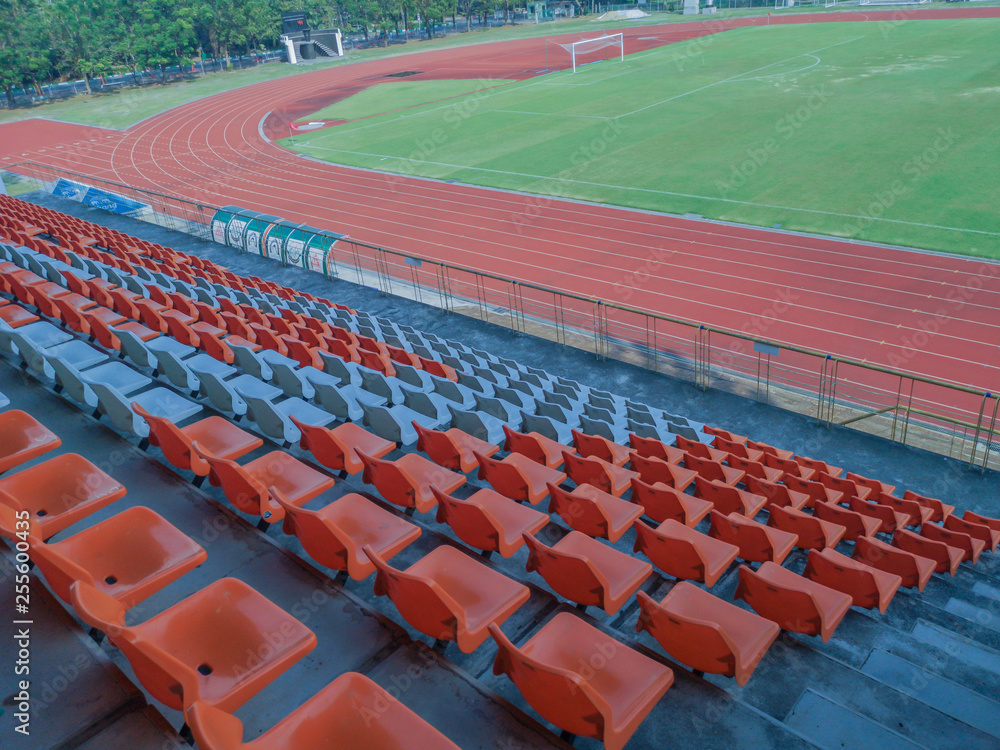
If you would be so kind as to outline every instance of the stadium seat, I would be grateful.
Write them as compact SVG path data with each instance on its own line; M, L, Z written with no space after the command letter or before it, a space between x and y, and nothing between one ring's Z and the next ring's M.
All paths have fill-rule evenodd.
M825 521L818 517L789 507L774 506L770 509L768 521L768 525L796 535L798 539L795 546L804 549L823 549L836 546L844 536L846 528L840 525Z
M283 531L298 538L306 552L318 563L338 571L346 571L353 580L363 580L375 570L373 563L362 550L367 544L386 560L391 559L420 536L420 528L384 509L357 493L348 493L319 510L306 509L289 502L275 486L268 490L272 499L284 509Z
M655 457L644 457L633 451L630 457L630 468L638 473L640 479L647 484L661 483L682 492L694 482L698 472Z
M248 374L242 374L228 380L221 377L213 371L204 370L195 368L194 372L198 376L200 393L219 411L234 415L238 418L247 414L248 406L241 393L250 393L260 398L271 399L279 397L281 393L280 389Z
M385 500L395 505L421 512L428 512L436 506L436 499L431 487L436 487L444 493L450 493L468 481L465 476L445 468L415 453L407 454L394 461L375 458L359 452L359 457L364 465L363 480L366 484L373 484Z
M900 513L885 505L851 499L848 503L848 509L867 517L874 518L880 522L879 532L890 534L894 533L897 528L903 528L908 518L908 514Z
M82 372L69 362L59 357L46 356L46 360L51 369L58 388L76 402L95 408L98 404L98 398L90 384L96 381L113 387L124 396L127 396L150 384L151 379L121 362L107 362L87 369Z
M920 535L934 541L941 542L964 551L962 560L976 564L985 546L986 542L961 531L946 528L930 522L922 524Z
M29 414L20 410L10 410L0 414L0 473L5 472L60 446L62 442L60 438Z
M550 548L531 535L525 534L524 539L529 551L526 571L537 572L555 592L582 607L595 606L603 608L609 615L614 614L624 605L652 573L652 566L586 535L573 529Z
M736 512L752 519L763 509L767 501L764 496L741 490L733 486L716 481L709 481L698 475L696 479L696 496L711 503L716 510L727 515Z
M673 683L673 672L667 667L628 647L569 612L557 614L520 647L515 646L496 625L491 625L489 631L499 649L493 667L494 675L504 674L513 682L529 705L545 719L566 732L603 741L606 750L621 750L648 714ZM591 666L599 656L602 667L595 670Z
M591 485L579 485L570 492L555 485L549 484L549 513L556 513L572 528L594 538L606 538L613 543L620 539L644 512L642 507L621 499Z
M710 481L717 481L732 486L742 482L746 473L741 470L729 467L718 461L702 458L685 452L684 464L687 468L694 471L701 477Z
M136 402L131 407L149 424L149 444L159 447L168 461L177 468L191 471L198 477L208 476L210 469L208 463L194 450L193 444L198 443L200 449L217 458L235 460L263 445L262 439L243 430L228 420L218 416L211 416L181 428L168 419L152 415Z
M391 567L368 545L363 550L375 565L377 572L374 588L376 596L388 596L403 617L412 627L438 641L456 641L463 654L475 651L488 637L488 625L501 625L530 598L529 589L451 546L441 545L403 571Z
M684 452L707 461L720 462L725 461L728 455L727 451L717 449L712 447L708 444L695 440L691 440L682 436L678 435L675 444L678 449Z
M488 488L481 489L462 501L431 487L438 502L436 519L438 523L446 523L463 542L482 551L484 558L497 551L504 558L510 557L524 545L523 534L536 534L549 523L549 516L512 500Z
M867 500L872 490L867 486L858 484L851 480L843 477L836 477L821 471L816 474L815 479L829 489L841 492L843 496L840 502L846 502L850 497L855 497L861 500Z
M786 473L782 481L791 490L807 495L806 507L812 508L817 503L838 503L842 501L848 502L851 498L845 498L842 492L828 488L819 481L794 476Z
M871 609L876 607L883 615L903 581L900 575L887 572L851 559L832 549L818 550L812 549L809 553L803 576L831 588L851 596L854 606Z
M140 506L130 508L58 542L46 543L39 538L37 524L30 522L27 531L30 557L38 566L51 590L66 602L70 603L70 585L76 581L84 581L120 602L127 608L131 608L202 563L208 556L203 548L149 508ZM0 503L0 531L10 538L15 538L16 523L13 509Z
M683 460L684 452L678 448L672 446L658 439L642 437L633 433L629 437L630 445L634 452L641 456L648 458L656 458L672 464L678 464Z
M587 435L573 428L572 433L576 452L582 457L595 457L619 467L623 467L629 461L631 448L619 444L599 435Z
M712 442L712 446L728 454L753 463L760 463L763 459L764 451L748 448L744 441L733 440L721 435L716 432Z
M505 436L504 451L515 452L525 456L542 465L552 469L560 469L564 464L563 452L574 453L576 449L553 440L538 432L521 433L504 424L503 428Z
M833 477L838 477L843 473L843 469L839 467L833 466L823 461L806 457L797 454L794 458L795 462L801 466L814 470L817 474L821 473L825 473Z
M906 490L903 496L904 500L910 500L926 507L931 508L933 512L926 519L938 523L942 523L948 519L955 510L955 506L944 503L941 500L921 495L910 490ZM884 494L891 495L887 490Z
M370 428L375 434L404 446L416 443L418 436L413 426L414 421L431 429L441 426L440 420L423 414L402 404L394 406L380 406L359 402L364 415L364 424Z
M935 564L935 572L942 573L948 572L953 577L966 554L964 550L941 541L926 538L908 530L900 528L893 534L892 545L906 551L933 560Z
M771 483L779 482L785 472L770 468L761 463L755 462L730 453L727 456L726 462L730 467L744 471L746 475L744 479L744 483L749 478L754 478Z
M301 432L291 418L293 416L301 423L323 427L337 419L334 415L297 397L288 398L278 401L257 397L237 387L237 391L247 403L248 415L255 423L261 432L285 447L289 447L300 440Z
M300 447L311 454L323 466L348 475L359 474L365 467L360 458L362 453L374 458L382 458L396 448L396 444L371 433L354 423L343 423L334 428L308 425L298 420L295 415L289 415L290 419L301 432Z
M413 426L418 435L416 449L425 453L437 464L446 468L463 473L468 473L478 468L477 453L487 457L491 456L499 451L499 446L491 444L470 435L457 428L442 431L426 429L414 421Z
M559 485L568 478L564 472L541 465L518 453L512 453L501 460L480 455L476 456L480 466L477 478L488 482L494 490L513 500L537 505L549 495L548 484Z
M772 562L765 562L755 571L743 564L739 569L739 583L733 599L743 599L755 612L779 625L783 630L810 635L819 635L824 642L828 642L854 602L851 596L803 577Z
M745 686L761 660L780 633L780 628L776 623L723 600L690 583L682 581L675 585L659 604L644 592L637 593L640 611L636 627L637 632L647 631L672 657L700 673L719 674L735 678L738 685Z
M783 472L783 477L797 477L803 479L811 479L816 475L816 470L799 464L793 459L775 455L764 450L763 462L766 466ZM751 445L750 440L747 445Z
M769 509L771 505L778 505L784 507L792 507L798 510L802 509L807 503L809 499L808 495L790 489L785 485L773 481L761 479L748 473L745 479L745 485L750 492L765 498L765 509Z
M649 484L638 478L633 478L631 482L632 491L631 500L642 507L647 516L659 523L672 519L691 527L696 526L712 509L712 503L687 494L660 482Z
M887 506L900 513L907 515L908 519L905 523L906 526L917 527L929 520L932 515L935 515L935 509L921 504L915 500L900 498L882 493L875 500L878 504Z
M965 518L961 519L956 516L950 515L944 519L943 527L949 531L960 532L968 535L983 542L986 550L994 553L1000 541L1000 529L995 529L985 524L973 522Z
M296 619L243 582L232 578L222 578L142 623L130 626L126 625L123 605L83 581L71 585L71 600L78 616L89 625L106 633L112 644L118 647L129 661L143 687L165 706L181 711L198 700L232 713L313 649L316 644L316 636Z
M283 518L284 510L269 500L269 488L276 487L289 502L300 507L334 485L334 479L313 469L281 450L276 450L243 465L231 460L213 456L198 443L194 442L191 447L210 467L210 480L213 485L219 486L230 503L240 511L261 518L261 523L273 523Z
M739 548L739 558L751 562L761 562L772 561L780 565L796 545L797 535L753 521L738 513L726 515L714 510L711 513L709 535Z
M870 537L877 532L881 525L880 520L842 507L836 504L818 503L814 507L814 513L815 517L825 522L839 525L845 528L844 540L854 542L861 536Z
M47 540L70 525L123 497L126 493L125 487L81 455L71 453L59 455L0 479L0 502L17 511L27 511L36 528L38 539Z
M938 564L933 560L893 546L874 538L866 537L859 537L856 542L852 558L871 567L901 576L903 587L917 587L919 591L923 590Z
M589 484L616 497L620 497L630 488L632 479L638 477L640 473L622 467L596 457L582 457L566 451L563 454L566 473L577 485Z
M739 554L739 547L703 534L673 519L668 519L654 529L641 522L635 522L636 538L633 551L640 552L647 557L656 568L675 578L700 581L708 587L713 586Z
M891 495L896 489L895 485L888 484L875 479L871 479L862 475L851 472L847 472L846 479L854 482L859 485L869 488L872 496L883 493Z
M1000 519L992 518L969 510L963 512L963 519L970 522L984 525L996 531L1000 531Z
M134 396L127 396L121 393L115 388L104 383L92 382L90 385L97 397L99 410L106 414L115 427L125 433L137 436L143 439L149 438L149 424L133 408L136 403L148 413L166 418L173 422L178 423L201 412L203 407L165 388L159 387L144 391Z
M235 716L197 700L185 711L185 718L199 747L203 750L319 750L325 746L340 748L364 748L368 750L397 750L408 747L430 750L460 750L455 744L410 710L389 692L358 672L348 672L341 675L319 692L260 736L243 744L243 724Z

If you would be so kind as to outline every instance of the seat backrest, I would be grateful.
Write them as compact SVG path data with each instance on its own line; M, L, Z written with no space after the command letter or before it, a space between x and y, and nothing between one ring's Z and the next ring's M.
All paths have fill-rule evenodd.
M222 411L231 412L241 415L246 413L247 408L246 401L236 391L233 387L227 386L221 377L217 374L196 369L192 370L197 374L200 382L200 387L214 406Z
M272 362L270 364L275 382L282 391L290 396L311 399L315 392L313 385L300 375L299 370L284 362Z
M680 435L676 437L676 447L699 458L710 460L711 454L707 445L695 440L691 440Z
M636 536L633 552L642 552L654 565L662 570L688 570L705 572L705 560L695 544L672 533L668 525L665 532L649 526L638 519L634 525Z
M742 514L745 512L745 507L740 496L740 492L734 487L706 480L700 475L695 478L697 496L713 503L714 507L727 515L734 512Z
M135 364L141 367L156 367L157 361L143 341L134 333L126 329L122 329L114 332L126 356ZM93 331L92 320L88 320L88 324Z
M203 458L192 448L192 444L183 431L167 418L152 415L140 405L133 403L132 408L136 413L145 419L149 427L149 435L150 443L159 447L167 459L172 465L185 470L193 470L196 474L203 475L208 471L209 467Z
M656 438L642 437L634 433L629 435L629 441L634 453L647 458L657 458L663 460L668 460L667 446L660 440Z
M82 380L80 371L63 358L55 356L46 356L45 358L55 375L56 380L74 400L83 403L88 402L88 395L89 385Z
M432 486L431 489L437 501L436 519L438 523L446 523L461 540L477 549L495 551L499 549L500 535L502 526L489 511L474 503L452 497Z
M526 654L509 641L496 624L489 624L488 630L499 648L493 666L494 674L507 676L517 687L527 702L546 719L562 729L574 735L601 738L606 720L610 719L608 704L580 674L561 667L547 664Z
M475 456L480 466L477 477L481 480L485 480L499 493L514 499L526 499L529 485L518 466L476 453Z
M682 519L686 516L682 502L682 493L672 487L662 484L648 483L639 478L633 477L631 480L632 494L631 498L633 502L643 507L649 517L656 521L661 522L669 518Z
M272 375L272 371L270 367L262 357L258 357L251 348L244 345L236 344L228 345L234 356L234 359L238 367L244 372L250 374L259 379L267 381L271 379Z
M523 420L522 425L523 429L530 432L536 432L550 439L559 440L559 434L551 419L543 415L535 415L525 412L521 412Z
M276 440L286 442L293 442L299 439L300 434L297 428L292 424L287 415L277 409L274 403L266 399L240 392L239 386L236 389L247 403L249 413L252 413L254 421L263 433Z
M704 479L725 481L725 474L719 462L697 456L689 452L686 452L684 461L687 468L694 470ZM681 440L680 435L677 440Z
M537 571L558 594L576 603L603 607L609 583L606 577L584 556L560 551L543 544L530 534L526 533L522 535L529 553L526 568L527 572Z
M786 623L795 621L820 621L820 613L815 602L809 593L775 585L757 571L752 570L746 565L739 565L739 580L734 599L743 599L757 612L765 611L770 612L781 611ZM764 562L762 567L774 565L773 563Z
M786 474L782 480L787 487L795 491L808 495L810 499L807 504L811 507L815 502L827 502L827 496L824 485L819 482L803 479L795 474Z
M744 444L727 438L715 432L715 437L713 441L714 446L719 449L744 459L748 458L749 454Z
M582 414L579 417L580 426L585 433L595 436L599 436L608 440L614 442L616 438L612 425L608 421L597 419L590 415Z
M587 458L563 451L566 474L577 484L589 484L607 491L611 490L611 481L608 475L606 466L598 458Z
M447 468L459 468L461 461L461 454L451 437L444 432L424 427L414 420L412 424L418 435L416 446L417 450L425 453L436 463Z
M784 485L760 479L748 473L744 479L747 488L751 493L763 496L768 500L768 505L775 503L779 505L789 505L792 499L788 493L788 488Z
M410 476L393 462L368 456L361 452L357 453L365 467L362 478L365 483L374 485L385 499L393 504L405 507L416 507L416 496L419 490Z
M460 619L464 615L461 606L432 579L404 572L392 567L366 544L363 549L376 568L376 578L374 584L374 593L378 596L388 596L407 622L421 632L433 638L443 640L456 640Z
M346 570L348 566L348 559L354 552L354 543L350 535L345 533L330 519L324 517L317 511L295 506L276 487L270 487L268 491L270 499L284 510L284 516L282 529L285 534L294 535L301 543L306 552L319 563L336 570Z
M168 378L176 387L193 390L199 386L199 380L177 355L170 351L157 351L156 356L158 370Z
M504 424L503 429L506 439L504 447L505 451L517 453L523 455L540 464L544 464L546 460L546 454L535 437L531 435L519 432Z
M607 536L609 531L609 521L597 503L592 498L576 495L551 483L547 483L550 495L550 500L548 510L550 514L556 511L571 528L593 537Z
M825 547L825 538L820 519L801 511L797 511L789 507L773 506L769 511L768 525L799 535L798 546L814 546Z
M574 445L581 457L596 457L609 462L614 462L614 455L611 449L608 445L608 439L599 435L588 435L574 429L570 432L573 435Z
M673 475L670 471L668 462L659 458L642 456L634 452L630 456L630 463L632 470L637 471L643 482L650 485L659 482L672 487L674 483Z
M100 405L116 428L129 434L133 434L143 438L149 435L149 427L145 421L132 411L130 402L115 387L102 383L94 382L89 385L97 396Z
M224 494L231 503L240 510L251 515L261 515L261 505L267 503L268 488L247 472L247 470L232 460L218 458L210 455L194 441L191 448L208 463L212 474L218 482Z
M691 616L685 607L672 606L670 598L659 604L643 591L638 591L637 595L640 611L636 625L636 632L648 631L658 642L670 644L670 654L684 664L703 664L707 661L725 665L716 672L730 674L734 671L738 647L727 634L720 623L709 620ZM702 591L693 585L680 582L675 587L680 593L689 595L687 587Z

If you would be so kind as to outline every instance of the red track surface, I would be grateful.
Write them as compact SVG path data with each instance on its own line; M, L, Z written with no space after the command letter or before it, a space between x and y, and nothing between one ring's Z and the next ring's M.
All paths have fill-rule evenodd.
M544 67L544 38L422 53L342 66L248 87L181 106L94 142L89 132L73 146L54 150L49 140L50 123L35 120L37 149L7 148L7 126L0 127L0 158L9 163L28 159L144 188L221 205L236 204L334 230L387 247L609 301L981 388L1000 388L1000 266L979 261L788 234L389 175L313 162L292 154L261 136L284 137L288 122L403 70L420 70L423 78L527 78ZM765 18L626 28L630 51L741 26L766 23ZM955 11L903 11L772 17L771 23L883 21L951 16L1000 16L1000 7Z

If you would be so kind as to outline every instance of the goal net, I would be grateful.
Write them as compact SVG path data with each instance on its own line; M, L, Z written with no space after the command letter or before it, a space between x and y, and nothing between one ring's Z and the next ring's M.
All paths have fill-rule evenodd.
M572 62L572 69L575 74L578 67L587 64L606 60L617 59L623 62L624 58L623 33L614 33L590 39L558 45L570 53Z

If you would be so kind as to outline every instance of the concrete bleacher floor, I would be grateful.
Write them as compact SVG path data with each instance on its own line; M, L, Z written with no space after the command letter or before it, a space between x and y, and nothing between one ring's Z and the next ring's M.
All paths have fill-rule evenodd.
M975 567L963 563L955 577L935 575L924 591L900 590L886 614L853 608L830 642L783 632L745 688L717 675L698 677L667 659L652 637L634 635L637 606L634 599L613 617L591 606L583 616L617 638L674 667L676 681L629 742L628 748L757 746L884 748L1000 748L1000 561L987 552ZM79 524L89 526L130 506L150 506L208 550L208 561L130 611L129 622L140 622L224 575L240 578L298 618L318 635L319 646L238 711L249 739L264 731L345 670L367 674L463 748L564 748L552 726L540 720L506 678L492 675L495 648L490 640L471 654L461 654L453 643L443 655L430 648L430 640L403 623L390 600L373 596L371 579L339 583L308 557L297 540L275 528L262 534L209 484L198 489L166 463L156 448L146 452L5 360L0 360L0 391L63 438L61 451L82 453L126 486L129 494ZM336 281L50 196L32 195L28 200L221 263L241 275L256 275L544 369L559 375L844 467L994 517L1000 509L998 473L971 471L956 461L842 428L819 426L811 419L715 391L703 392L687 384L621 363L597 361L589 354L340 281ZM55 598L34 584L36 686L54 685L52 696L34 717L36 733L22 748L182 747L174 732L183 717L143 695L126 660L112 646L96 646ZM537 574L524 572L525 550L508 559L493 556L488 563L531 588L531 599L503 627L518 644L559 610L568 609ZM429 513L413 516L423 535L392 561L402 569L440 544L458 544L452 532ZM375 492L352 476L307 506L319 507L348 491ZM731 601L736 584L735 564L711 590L716 597ZM673 582L655 573L641 588L659 601ZM12 713L7 704L0 720L0 737L12 737ZM796 549L784 566L801 573L806 555ZM3 697L14 693L11 670L4 670L0 685ZM0 587L4 613L13 611L11 586ZM464 498L483 484L472 477L456 494ZM631 553L634 531L614 546ZM573 746L597 749L599 742L580 738ZM296 446L290 451L311 464L311 457ZM276 447L266 442L250 459ZM9 554L4 551L4 572L9 575ZM72 680L65 672L80 663Z

